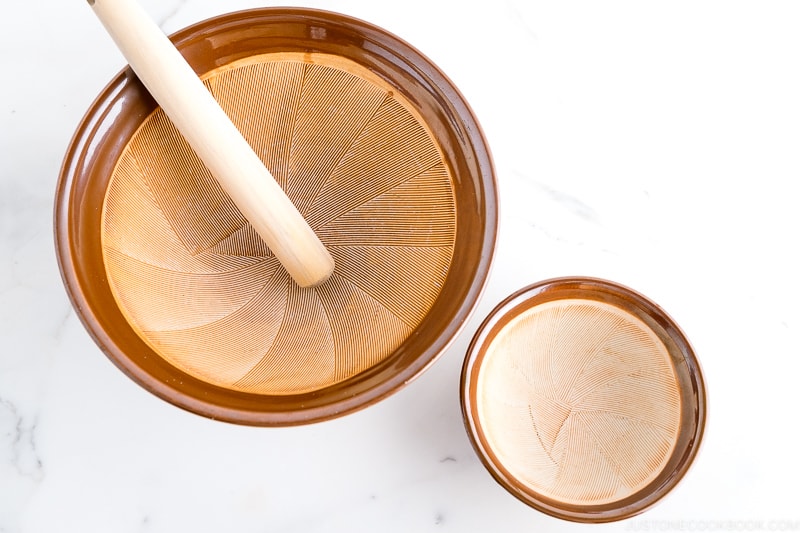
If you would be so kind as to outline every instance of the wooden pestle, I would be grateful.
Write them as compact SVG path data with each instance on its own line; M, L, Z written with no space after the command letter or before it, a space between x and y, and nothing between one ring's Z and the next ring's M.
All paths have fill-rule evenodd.
M315 286L325 281L334 270L334 261L320 240L278 184L257 155L172 43L135 0L87 0L138 77L208 169L297 284L303 287Z

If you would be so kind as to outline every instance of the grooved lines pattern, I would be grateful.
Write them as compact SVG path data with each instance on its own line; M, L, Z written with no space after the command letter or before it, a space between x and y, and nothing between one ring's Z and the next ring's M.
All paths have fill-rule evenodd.
M318 288L302 289L295 285L160 109L147 118L124 151L112 176L104 204L102 238L107 276L120 308L139 335L159 354L188 373L215 385L262 394L290 394L312 391L345 380L384 360L412 333L434 303L450 267L456 230L456 215L451 175L431 133L410 105L374 75L348 60L323 54L274 54L251 57L216 70L203 81L335 257L336 269L331 279Z
M511 474L537 493L564 503L590 505L613 502L633 494L653 480L664 467L676 444L680 421L680 400L677 379L665 345L641 320L614 306L593 300L573 299L545 303L525 311L502 328L487 350L478 383L479 417L490 446Z

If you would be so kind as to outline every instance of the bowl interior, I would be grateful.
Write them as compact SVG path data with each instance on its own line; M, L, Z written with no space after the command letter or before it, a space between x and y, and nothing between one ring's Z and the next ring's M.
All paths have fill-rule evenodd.
M142 386L177 405L211 417L248 424L283 425L330 418L371 404L415 377L438 356L467 320L485 283L496 234L496 197L490 157L476 121L457 89L429 61L404 42L371 25L336 14L300 9L261 9L227 15L195 25L173 36L173 40L332 252L338 264L334 277L317 289L301 289L292 283L132 74L124 70L97 99L79 129L65 159L56 204L56 240L66 287L88 330L111 359Z

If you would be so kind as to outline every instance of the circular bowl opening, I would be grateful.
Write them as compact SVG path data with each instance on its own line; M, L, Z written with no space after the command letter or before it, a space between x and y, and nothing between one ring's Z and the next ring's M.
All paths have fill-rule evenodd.
M705 426L706 396L701 370L687 339L669 316L647 298L619 284L591 278L562 278L538 283L517 292L497 306L477 331L468 352L462 372L461 396L464 419L475 450L492 476L507 490L527 504L555 517L580 522L608 522L639 514L668 493L683 476L696 455Z
M332 418L373 404L419 375L445 349L467 321L486 283L497 229L496 186L489 151L474 115L454 85L427 59L403 41L370 24L338 14L307 9L267 8L229 14L196 24L170 37L335 257L335 275L317 288L303 289L294 284L129 69L120 73L97 98L81 123L66 154L56 195L55 232L58 260L67 291L86 328L110 359L140 385L175 405L212 418L252 425L291 425Z

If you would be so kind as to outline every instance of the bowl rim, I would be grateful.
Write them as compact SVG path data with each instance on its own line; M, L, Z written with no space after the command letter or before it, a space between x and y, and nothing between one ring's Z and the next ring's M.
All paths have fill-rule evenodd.
M482 129L472 109L450 79L429 59L401 38L375 25L347 15L319 9L286 7L264 7L226 13L197 22L170 35L170 39L181 51L184 45L204 34L223 31L226 27L252 22L277 24L281 20L301 21L309 27L319 22L343 25L369 36L379 36L392 46L392 53L399 56L430 84L446 95L448 104L452 105L475 152L476 164L481 171L476 180L483 187L481 200L485 212L484 231L479 240L482 252L466 297L448 327L435 342L433 353L422 356L386 380L351 397L342 398L334 403L315 403L291 412L221 406L199 395L189 396L145 371L128 356L101 325L98 316L102 311L93 307L81 279L81 275L73 257L76 253L72 242L73 195L77 177L85 163L85 156L98 131L99 126L127 83L138 83L129 67L125 66L100 92L84 115L70 141L59 172L53 211L53 230L57 261L63 284L73 308L95 343L110 360L131 379L153 394L180 408L208 418L245 425L268 426L290 426L329 420L370 406L398 391L425 372L452 344L472 316L485 290L495 253L498 223L497 182L490 150ZM316 393L309 393L309 399L314 399Z
M483 465L498 484L523 503L548 515L565 520L584 523L605 523L629 518L644 512L665 497L685 475L696 457L702 444L707 418L707 389L700 364L685 334L670 316L658 305L640 293L622 284L599 278L580 276L567 276L538 281L516 291L496 305L477 329L466 352L460 379L460 395L462 418L472 447ZM688 398L692 405L682 407L679 440L667 464L655 480L635 493L621 500L600 505L585 505L565 504L538 494L513 476L493 452L484 433L477 411L477 384L485 349L492 341L497 332L513 317L540 304L565 298L576 298L579 296L600 301L622 300L636 309L637 317L646 319L646 324L661 337L668 336L670 354L674 358L676 349L686 365L688 379L681 383L682 391L682 402Z

